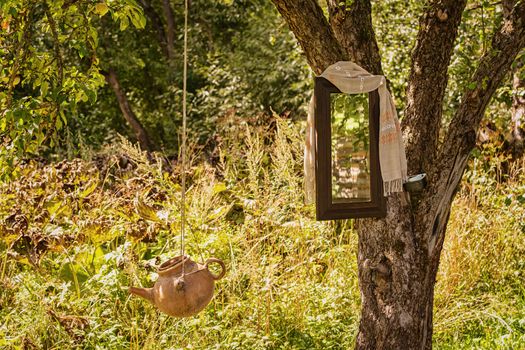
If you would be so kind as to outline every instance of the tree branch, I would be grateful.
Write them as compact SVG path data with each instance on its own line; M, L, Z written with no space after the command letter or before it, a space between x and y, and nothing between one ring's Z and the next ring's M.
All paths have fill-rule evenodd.
M104 72L105 79L109 84L113 90L117 98L119 105L124 117L131 127L135 134L137 139L144 150L150 151L154 148L152 143L148 134L136 116L131 107L125 94L122 90L116 73L112 68L108 72Z
M55 22L49 9L49 5L44 1L44 10L49 23L52 34L54 45L55 56L57 60L58 70L58 86L62 88L63 78L63 61L62 56L60 50L60 44L57 29L56 22Z
M170 0L163 0L163 7L164 13L166 17L167 27L167 46L168 58L172 61L174 57L174 51L175 29L175 24L173 12L170 4Z
M474 89L466 91L459 107L450 125L441 154L441 158L452 156L459 153L468 154L475 145L475 137L471 140L471 136L475 136L477 129L484 115L485 109L494 93L510 69L512 63L521 49L525 47L525 1L521 1L514 8L492 40L492 49L481 58L479 65L472 77L472 82L477 85Z
M295 35L305 54L309 64L316 74L320 74L325 68L334 63L341 60L345 60L349 58L348 54L343 49L335 37L333 32L321 8L318 4L316 0L271 0L286 21Z
M491 49L480 59L478 67L473 75L472 80L476 87L465 92L459 107L452 120L435 164L432 179L444 179L431 184L429 191L435 193L439 193L440 202L451 201L460 182L467 164L468 156L475 146L477 130L490 100L494 93L510 70L512 64L518 54L525 46L525 1L519 1L493 37ZM437 230L439 234L431 240L436 241L435 246L440 246L444 237L444 226ZM435 218L441 218L440 222L446 224L445 216L449 213L442 212L439 205Z
M420 19L420 27L412 57L412 63L407 92L407 105L402 125L410 174L428 171L435 157L441 123L443 99L448 80L447 70L449 66L463 11L466 5L467 0L432 0L426 11Z
M517 62L516 66L512 68L513 82L513 98L511 114L510 141L509 139L511 153L514 159L516 159L524 155L525 147L525 95L521 92L525 91L525 78L522 78L520 73L524 71L525 64L522 60Z
M349 57L355 62L373 74L382 74L381 60L375 34L373 29L371 12L372 10L370 0L354 0L350 6L347 6L346 2L338 0L327 0L329 15L329 21L335 36Z

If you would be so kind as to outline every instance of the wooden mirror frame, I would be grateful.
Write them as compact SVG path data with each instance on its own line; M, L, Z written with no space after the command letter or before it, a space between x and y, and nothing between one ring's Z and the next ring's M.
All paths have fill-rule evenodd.
M369 151L370 173L370 201L341 203L332 203L332 165L331 142L331 115L330 100L331 94L342 93L339 89L326 79L322 77L316 77L314 90L316 143L315 166L316 188L316 214L317 220L328 220L367 217L384 217L386 213L386 202L383 192L383 183L380 170L379 155L379 97L377 89L369 93L369 138L370 142Z

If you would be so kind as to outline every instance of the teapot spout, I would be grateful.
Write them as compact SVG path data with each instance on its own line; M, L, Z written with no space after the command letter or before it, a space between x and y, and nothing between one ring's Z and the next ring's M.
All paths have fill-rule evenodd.
M154 303L153 288L145 288L129 287L129 293L139 296L151 302L152 303Z

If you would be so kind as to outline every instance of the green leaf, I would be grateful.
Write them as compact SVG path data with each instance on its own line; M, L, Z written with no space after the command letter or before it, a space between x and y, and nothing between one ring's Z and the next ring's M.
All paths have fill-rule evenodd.
M95 12L101 16L101 17L105 15L109 10L108 6L104 3L99 3L95 5Z
M49 85L50 84L46 81L45 81L41 83L40 88L41 96L44 97L46 96L48 91Z
M6 130L7 124L7 119L5 118L1 118L0 123L0 131L3 132Z
M96 90L89 89L88 87L83 86L82 88L84 92L87 97L89 102L93 103L96 102L97 97Z
M89 36L89 39L88 39L91 44L92 47L95 48L98 46L98 33L96 29L94 28L90 28L88 32Z
M57 117L55 121L55 126L57 130L61 130L63 125L61 118Z
M81 198L82 199L87 197L94 192L98 185L98 181L94 180L96 181L91 181L85 189L79 194L79 198Z
M129 20L127 16L123 16L121 19L120 24L120 30L123 31L129 26Z
M80 58L83 58L89 54L89 53L85 46L83 45L82 45L78 47L77 50Z
M213 194L217 194L226 191L227 189L226 185L224 183L220 182L221 183L216 183L213 187Z
M58 213L62 206L62 202L56 200L52 200L45 203L44 206L47 210L51 217L52 216L53 217L54 215Z
M65 125L69 124L67 123L67 119L66 115L62 109L61 108L59 115L59 116L62 120L63 124Z
M142 199L138 196L135 201L135 207L137 212L143 219L155 222L161 222L163 221L158 218L156 211L151 207L144 203Z
M66 281L70 281L73 282L76 280L81 283L85 282L89 277L84 271L85 271L81 265L74 263L73 264L68 262L69 263L63 264L61 269L59 273L60 278L61 278Z
M138 11L130 11L130 13L129 17L134 26L138 29L142 29L145 28L146 23L146 19L144 15L143 15Z

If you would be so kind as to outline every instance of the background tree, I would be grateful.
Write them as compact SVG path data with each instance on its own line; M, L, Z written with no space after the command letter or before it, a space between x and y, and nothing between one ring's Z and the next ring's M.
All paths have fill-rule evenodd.
M4 1L1 6L2 29L0 33L2 60L2 89L0 93L1 123L0 130L3 146L0 150L0 166L5 169L10 167L15 159L37 154L43 145L53 148L61 143L58 131L69 131L67 124L70 117L78 114L78 105L86 102L95 103L98 89L104 84L104 78L100 72L100 61L97 53L98 43L98 33L96 27L99 19L109 13L122 29L128 28L130 22L137 27L144 27L145 23L139 7L125 1L115 1L109 6L104 3L93 3L89 1L28 1Z
M407 152L410 174L427 173L429 185L418 198L410 198L405 193L388 197L388 213L385 219L357 219L359 238L359 279L362 298L362 313L356 349L430 349L432 345L432 313L434 286L451 205L467 163L468 156L476 144L476 134L488 103L510 70L513 62L525 44L525 1L515 1L507 16L499 16L499 22L482 54L473 61L474 67L460 101L448 123L444 123L443 106L449 77L448 73L459 29L466 9L467 1L429 0L420 11L419 29L411 58L410 72L406 89L406 102L402 126ZM316 0L272 0L294 33L301 46L312 69L318 74L331 64L341 60L352 60L374 74L383 74L381 57L373 26L371 1L367 0L341 1L327 0L327 16Z
M182 36L183 6L179 3L161 0L121 1L59 1L47 2L11 0L2 4L0 37L2 41L2 86L9 87L0 93L2 110L0 126L6 148L0 151L5 162L45 152L59 158L66 154L73 156L114 140L117 133L141 142L142 148L162 150L176 155L179 143L182 76ZM193 1L190 11L190 69L189 73L190 125L193 134L199 143L206 144L216 136L216 121L222 116L237 113L249 116L261 113L270 114L272 108L277 111L299 111L305 91L309 88L308 71L295 42L270 3L260 0L248 0L236 2L218 1ZM271 60L281 61L281 69L273 70L271 65L259 63ZM60 112L48 106L62 104ZM30 125L39 125L38 130L32 131ZM14 120L25 120L22 124L13 123ZM55 25L51 29L49 17ZM48 8L49 18L43 10ZM62 92L50 94L57 89Z
M309 85L307 66L297 49L297 43L284 25L271 4L260 0L231 1L193 1L190 8L189 49L189 123L192 135L201 146L212 142L217 133L217 121L224 116L237 114L247 117L258 114L270 114L271 108L279 112L299 110ZM144 29L119 31L119 25L106 18L99 28L101 67L108 72L112 68L117 74L122 89L134 113L158 148L171 155L178 153L181 119L182 57L182 37L183 7L180 3L155 0L139 1L148 23ZM80 119L92 121L97 118L99 124L106 124L108 138L114 130L126 136L134 137L115 117L116 102L112 91L107 86L99 90L99 100L94 109L87 105ZM97 144L104 141L103 133L93 129L91 122L83 127L83 135L98 135ZM273 70L271 65L260 64L274 60L281 62L281 69ZM168 37L173 37L173 53L169 55L167 45ZM172 26L166 11L168 4L171 9ZM173 29L175 35L167 35Z

